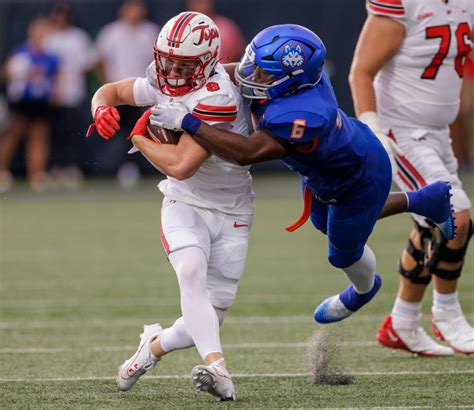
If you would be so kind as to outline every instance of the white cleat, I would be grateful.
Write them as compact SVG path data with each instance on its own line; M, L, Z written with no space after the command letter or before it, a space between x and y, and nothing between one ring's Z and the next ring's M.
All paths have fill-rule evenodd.
M236 400L236 394L234 385L229 372L225 367L220 365L224 359L221 359L208 366L202 365L195 366L192 370L191 375L193 384L198 391L206 392L214 396L219 401L232 401Z
M162 330L161 326L157 323L152 325L145 325L143 333L140 336L141 340L137 350L132 357L124 362L119 368L117 379L118 388L123 391L127 391L137 382L140 377L154 366L161 359L154 356L151 352L150 346L152 341L161 334Z
M392 316L390 315L385 318L378 330L377 339L382 346L394 349L400 349L405 350L419 356L440 357L451 356L455 354L452 348L436 343L425 331L420 325L414 328L395 328L392 323Z
M457 352L462 353L467 355L474 354L474 329L467 321L460 308L443 311L432 310L432 318L431 316L433 334L440 340L444 340Z

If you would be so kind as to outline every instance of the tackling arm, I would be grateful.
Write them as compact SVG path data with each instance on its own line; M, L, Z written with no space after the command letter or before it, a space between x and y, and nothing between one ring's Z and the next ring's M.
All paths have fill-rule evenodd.
M134 145L154 167L164 174L180 180L187 179L194 175L204 161L209 157L209 153L197 143L187 134L183 133L177 145L167 144L158 144L141 135L133 135L132 140Z
M235 83L235 71L239 63L227 63L223 65L224 68L232 81L233 82Z
M247 137L225 130L211 126L203 122L192 138L209 151L225 159L243 166L247 165L281 158L286 152L282 145L264 131L258 131L253 133Z

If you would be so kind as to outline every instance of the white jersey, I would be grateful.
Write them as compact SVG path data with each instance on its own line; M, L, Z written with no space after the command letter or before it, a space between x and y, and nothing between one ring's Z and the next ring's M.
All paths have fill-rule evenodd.
M391 17L405 26L405 37L399 51L381 68L374 82L377 104L377 110L383 128L387 129L394 125L416 127L442 128L453 122L459 110L461 86L465 61L471 47L471 33L474 17L474 0L368 0L367 9L370 14Z
M175 200L201 207L215 209L222 212L234 214L252 214L254 208L253 199L252 180L249 170L250 166L240 166L226 161L215 155L211 155L200 167L192 177L181 181L169 176L157 186L168 199ZM248 129L242 106L242 98L222 66L218 64L214 75L209 79L204 87L183 96L173 97L163 94L157 86L155 66L153 62L148 68L146 78L138 78L134 84L134 99L136 104L140 106L147 106L174 101L179 101L195 116L211 125L219 124L229 130L244 136L248 136Z

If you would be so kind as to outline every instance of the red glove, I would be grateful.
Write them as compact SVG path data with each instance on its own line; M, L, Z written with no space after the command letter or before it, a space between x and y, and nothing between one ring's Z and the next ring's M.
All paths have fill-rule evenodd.
M93 132L96 129L100 136L107 140L109 140L120 128L118 121L120 120L120 115L115 107L108 107L101 105L96 108L94 116L94 122L90 125L86 135L88 138Z
M146 137L148 135L147 128L149 119L151 115L152 108L147 109L137 121L130 134L127 140L131 140L131 138L135 135L141 135Z

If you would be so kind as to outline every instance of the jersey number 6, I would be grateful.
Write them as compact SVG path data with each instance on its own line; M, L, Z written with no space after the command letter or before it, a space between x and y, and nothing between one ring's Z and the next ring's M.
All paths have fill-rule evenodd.
M295 119L293 122L290 138L291 139L300 139L304 136L304 132L306 127L306 120L304 119Z
M443 25L439 26L426 27L426 39L440 38L441 40L439 50L429 65L425 69L421 77L423 79L435 79L439 69L449 51L451 40L451 30L450 25ZM457 44L457 52L455 60L455 70L461 79L463 77L466 58L470 50L470 46L466 41L470 34L470 29L468 23L463 22L458 25L455 33Z

